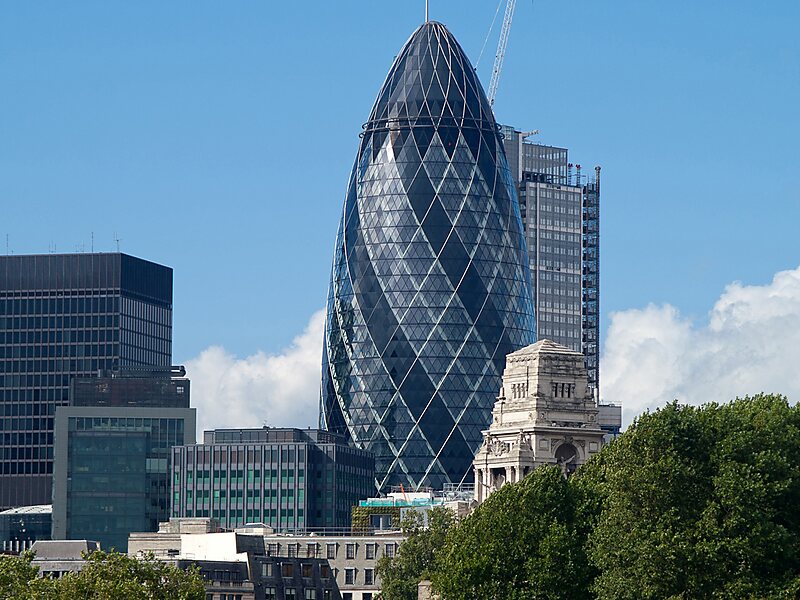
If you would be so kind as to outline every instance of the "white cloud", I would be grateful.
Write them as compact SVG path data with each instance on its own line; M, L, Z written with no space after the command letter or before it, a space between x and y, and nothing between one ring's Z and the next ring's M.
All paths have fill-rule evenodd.
M623 404L625 425L646 409L654 409L674 399L694 405L712 401L722 402L746 395L761 392L784 394L796 403L800 398L800 378L797 374L800 364L800 268L777 273L770 284L759 286L747 286L737 282L728 285L710 312L707 323L694 324L671 305L655 306L612 313L611 320L601 362L601 385L603 400Z
M318 423L319 394L322 348L325 311L321 310L313 314L305 330L280 354L270 355L260 352L241 360L219 346L211 346L186 363L187 375L191 381L191 403L197 410L197 424L198 438L202 439L202 430L227 427L260 427L266 422L269 426L316 427Z

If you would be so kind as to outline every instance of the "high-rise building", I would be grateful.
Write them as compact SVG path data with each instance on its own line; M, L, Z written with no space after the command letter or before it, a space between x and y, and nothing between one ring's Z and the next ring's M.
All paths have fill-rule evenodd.
M53 433L55 408L68 403L70 379L125 365L169 365L171 361L172 309L172 269L121 253L85 254L0 256L0 508L50 503L53 460Z
M173 449L172 466L173 517L212 517L225 527L232 528L248 523L264 523L280 531L350 527L352 506L374 493L374 457L368 452L348 445L342 436L327 431L286 428L259 428L255 429L221 429L204 432L204 444L179 446Z
M135 531L157 531L159 522L166 521L170 515L169 487L171 447L195 442L196 409L189 408L191 382L181 376L186 372L182 368L146 369L132 368L95 378L72 379L71 406L57 408L55 419L55 451L53 494L53 539L87 539L99 542L104 549L114 548L126 552L129 533Z
M567 149L529 142L526 134L505 125L502 129L504 145L518 193L529 256L537 332L540 339L548 338L585 355L591 392L597 397L599 386L599 236L600 166L588 177L582 173L581 166L569 162Z
M426 22L414 33L397 56L366 123L347 192L336 243L327 308L321 399L321 427L348 435L357 445L375 453L378 490L401 484L410 489L428 486L440 489L472 478L471 462L488 422L507 353L534 342L535 330L527 255L517 197L497 124L475 71L453 35L440 23Z

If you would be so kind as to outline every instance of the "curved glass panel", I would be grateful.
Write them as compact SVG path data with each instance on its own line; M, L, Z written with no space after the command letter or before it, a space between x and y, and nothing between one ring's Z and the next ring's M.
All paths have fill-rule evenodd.
M499 388L506 354L536 341L528 262L518 203L497 125L482 88L463 50L443 25L430 21L419 28L400 51L380 92L364 131L349 185L336 242L327 308L320 421L322 427L348 435L357 445L375 452L378 489L403 484L408 489L466 481Z

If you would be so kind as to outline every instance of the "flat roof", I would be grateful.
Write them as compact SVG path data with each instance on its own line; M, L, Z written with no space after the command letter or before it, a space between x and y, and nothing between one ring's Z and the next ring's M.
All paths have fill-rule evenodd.
M52 514L52 504L46 505L37 505L17 507L5 510L0 512L0 515L32 514Z

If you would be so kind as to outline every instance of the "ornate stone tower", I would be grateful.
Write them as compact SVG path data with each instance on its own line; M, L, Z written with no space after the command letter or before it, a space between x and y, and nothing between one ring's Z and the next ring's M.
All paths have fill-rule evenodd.
M507 355L501 390L493 409L492 422L488 430L483 432L483 443L474 460L475 496L479 503L505 483L518 481L539 465L548 464L560 465L567 476L601 449L604 433L598 425L598 408L587 386L587 372L582 354L546 339Z

